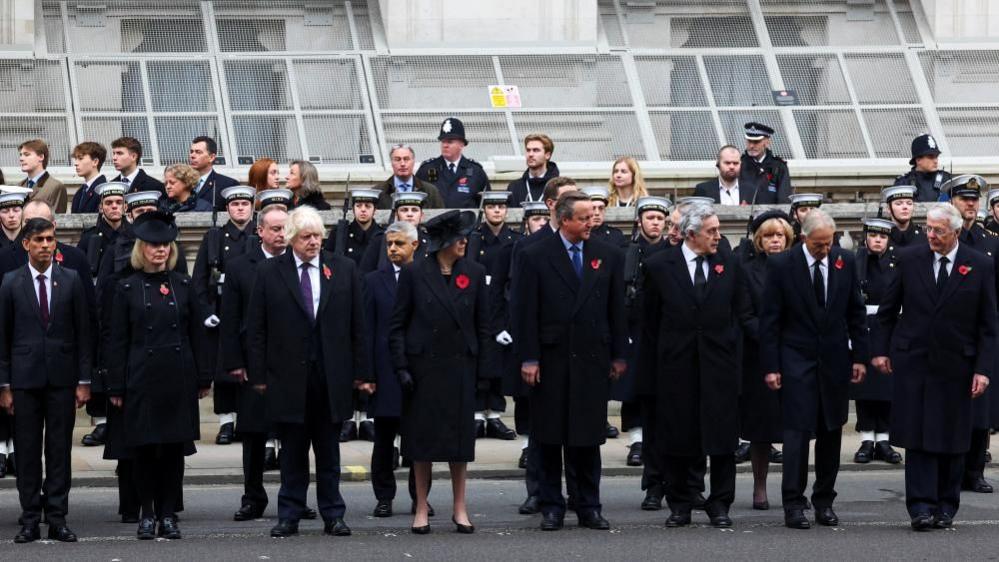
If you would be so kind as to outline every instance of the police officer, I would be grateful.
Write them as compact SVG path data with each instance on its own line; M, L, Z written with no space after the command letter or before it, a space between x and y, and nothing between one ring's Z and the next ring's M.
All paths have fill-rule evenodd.
M440 141L441 155L423 162L416 173L418 179L432 183L438 188L446 208L476 208L477 194L490 189L488 177L479 163L462 155L463 148L468 144L463 123L458 118L448 117L441 125L438 140Z
M875 460L881 460L891 464L901 463L902 456L891 447L889 440L892 382L891 377L872 371L861 383L850 386L850 397L854 400L857 419L856 430L861 436L861 444L854 457L854 463L865 464ZM890 244L890 235L896 227L892 221L878 218L864 220L863 227L865 243L856 253L856 264L868 317L869 341L877 341L880 327L876 317L882 297L895 272L895 256Z
M912 220L915 195L917 190L916 186L898 185L882 189L882 201L885 206L879 213L883 214L887 210L888 217L893 224L889 242L889 250L893 251L899 248L915 243L926 243L926 235L922 228Z
M821 207L823 200L822 194L808 193L796 194L790 196L791 207L790 208L790 216L795 236L795 242L800 241L802 236L801 227L805 217L812 210Z
M755 186L756 200L749 203L775 201L780 204L788 202L793 191L789 170L786 161L772 153L770 149L771 138L775 131L772 127L756 122L749 122L744 125L746 144L746 149L742 156L740 176L740 185Z
M349 198L352 205L353 219L347 223L344 216L344 227L332 228L325 244L324 250L351 258L359 265L370 241L376 233L380 232L384 229L374 221L376 205L379 197L379 191L371 189L351 189ZM341 249L338 245L341 230L345 230L346 236Z
M28 196L26 192L16 192L7 191L10 187L4 186L3 191L0 195L0 229L2 229L2 235L0 235L0 250L4 249L17 243L22 223L22 212L24 204Z
M420 243L413 260L420 260L428 255L429 240L421 225L423 217L423 207L426 203L428 196L425 192L397 192L392 195L393 214L392 221L406 221L417 227ZM375 233L370 242L361 261L360 268L363 274L388 265L387 250L384 235L384 230Z
M913 139L911 146L911 158L909 163L912 167L909 172L896 178L895 185L911 185L917 187L916 202L924 202L947 201L949 196L943 188L944 184L952 178L951 174L939 168L939 158L940 152L937 142L931 134L923 134Z
M486 267L486 279L492 311L491 330L491 368L481 375L479 386L476 391L476 404L475 417L477 438L488 437L506 440L515 440L516 432L505 425L500 416L507 408L503 390L503 371L515 362L512 353L509 313L506 299L513 243L524 236L505 225L511 193L507 191L485 191L480 194L482 205L482 221L469 235L466 257Z
M221 301L220 297L225 278L226 263L237 256L242 255L248 246L247 241L254 235L256 227L253 221L253 205L256 193L254 188L247 186L233 186L222 190L220 194L225 203L229 219L223 226L209 228L202 240L195 262L192 277L193 292L198 300L209 340L210 357L207 361L214 366L217 362ZM220 429L216 437L216 444L223 445L231 444L235 437L235 413L238 408L240 386L224 373L215 368L216 379L213 396L214 413L218 415Z
M984 222L984 227L988 230L998 235L999 235L999 207L999 189L990 189L987 196L988 204L988 214Z
M586 187L581 189L582 192L589 196L593 204L593 208L591 238L595 238L608 243L615 247L623 249L627 248L629 244L629 240L620 229L605 223L605 214L609 199L609 193L606 187Z

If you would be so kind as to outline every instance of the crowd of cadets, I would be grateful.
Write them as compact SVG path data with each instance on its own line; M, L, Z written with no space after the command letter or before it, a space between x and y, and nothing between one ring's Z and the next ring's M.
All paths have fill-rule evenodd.
M480 164L461 154L468 143L462 121L451 116L439 127L440 155L417 164L415 151L405 144L390 147L391 177L370 189L352 189L344 208L350 212L330 232L323 249L353 261L368 284L378 285L380 273L426 258L432 244L423 225L423 209L479 208L479 216L468 237L466 258L483 266L489 298L490 362L474 390L475 436L523 441L519 467L526 469L527 498L519 509L524 514L539 512L539 461L531 456L529 394L516 353L517 336L510 301L518 276L518 254L532 233L555 226L555 203L564 192L579 189L593 204L591 237L619 249L623 262L630 347L628 365L637 365L646 309L645 264L657 251L683 243L680 223L686 208L701 203L728 205L790 204L789 214L774 210L755 216L748 226L748 236L734 251L722 237L719 251L748 263L745 289L751 307L761 307L765 255L783 251L800 241L803 219L823 202L820 194L794 194L786 163L768 148L775 130L761 123L745 124L745 150L727 144L717 152L717 178L697 185L694 196L674 201L649 195L639 164L629 156L615 160L607 187L583 187L559 173L551 137L534 133L523 139L527 169L503 191L493 190ZM207 365L219 422L218 445L242 440L246 491L235 520L258 518L268 502L260 479L264 470L278 469L280 446L258 403L247 399L244 326L255 264L283 248L282 225L255 222L255 214L269 207L326 209L315 167L305 161L292 161L284 190L280 188L276 161L262 158L251 167L248 186L213 170L218 146L209 136L193 139L188 163L168 166L162 183L139 168L143 148L135 138L123 137L112 142L110 159L117 174L110 179L100 173L109 155L101 144L86 141L72 149L74 169L84 182L69 202L65 186L45 171L50 157L46 143L34 139L19 146L20 165L27 178L0 194L0 264L7 273L26 262L20 231L27 218L64 213L98 213L96 225L84 231L76 248L60 244L54 260L87 278L86 293L98 331L90 398L86 406L96 425L81 441L86 446L106 445L105 458L117 459L122 521L138 521L140 505L135 462L109 429L110 399L117 391L109 371L115 318L121 315L113 286L135 272L130 261L136 236L131 225L145 212L226 211L229 220L208 230L200 246L188 283ZM999 190L987 191L987 209L979 210L980 195L988 186L978 175L955 178L939 168L939 148L931 135L922 135L912 141L912 169L883 191L879 215L864 222L864 239L855 257L868 314L873 315L893 273L898 248L926 242L924 231L912 219L914 202L951 201L965 220L961 242L999 261ZM639 376L624 376L612 383L607 398L621 402L621 429L628 437L627 465L643 467L641 509L661 510L670 477L686 471L695 506L704 507L705 455L680 468L669 466L648 446L665 412ZM752 459L754 471L753 508L766 509L766 464L781 462L779 396L766 390L759 374L758 333L747 325L743 347L743 388L736 411L741 418L742 440L735 452L736 463ZM394 370L385 364L374 396L354 390L352 412L340 427L340 442L359 438L375 442L371 460L378 516L391 516L395 487L392 471L399 467L399 396L390 397ZM888 377L870 377L852 390L861 442L854 461L899 463L903 457L889 445L891 383ZM989 428L999 426L999 392L976 402L974 431L963 486L980 493L993 491L983 476ZM376 365L390 356L383 333L391 310L379 312L376 299L367 301ZM18 471L10 415L0 421L0 477ZM407 223L415 229L412 248L374 221L376 209L391 209L391 223ZM635 224L630 236L603 221L607 207L635 209ZM523 208L521 229L510 228L506 220L509 207ZM515 428L503 424L508 396L513 398ZM172 269L185 275L189 269L180 250ZM164 479L179 485L183 461ZM606 438L618 438L620 430L606 422ZM570 474L567 484L571 509L576 482ZM184 508L179 492L171 512ZM417 494L410 474L410 496ZM302 517L316 517L309 508Z

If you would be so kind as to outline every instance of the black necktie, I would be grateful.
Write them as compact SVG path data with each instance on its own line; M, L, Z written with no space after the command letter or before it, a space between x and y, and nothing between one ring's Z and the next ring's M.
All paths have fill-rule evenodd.
M697 256L695 260L694 285L695 291L698 295L702 294L706 286L707 282L703 267L705 259L703 256Z
M819 308L824 308L826 303L824 282L824 278L821 269L821 261L816 261L814 265L813 285L816 299Z
M454 163L449 163L448 168L451 174L455 174L456 170L456 167Z
M936 281L938 293L942 293L949 277L946 266L949 262L948 258L945 256L939 259L939 268Z

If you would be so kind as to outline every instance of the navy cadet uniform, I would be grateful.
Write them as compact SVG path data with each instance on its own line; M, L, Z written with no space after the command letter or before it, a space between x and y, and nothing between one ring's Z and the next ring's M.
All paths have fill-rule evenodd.
M949 172L942 170L928 172L916 171L916 160L923 156L937 156L941 153L934 137L928 134L923 134L913 139L911 146L911 158L909 163L912 168L905 174L898 176L893 185L911 185L917 188L915 200L919 202L943 202L949 200L950 195L943 189L943 185L953 178Z
M999 235L999 221L997 221L995 208L999 203L999 189L990 189L987 197L988 205L988 211L987 216L984 222L984 228L995 234Z
M505 425L501 418L501 413L506 411L506 402L503 390L504 367L512 361L512 337L509 331L509 312L506 299L513 245L522 235L512 230L503 223L496 234L487 222L483 221L469 234L466 257L484 266L486 270L485 280L490 300L490 356L494 358L487 372L481 374L475 396L476 438L488 437L509 440L516 439L516 432ZM505 210L510 199L510 191L485 191L480 194L483 206L502 206Z
M794 242L799 242L802 238L801 224L797 219L797 209L806 207L811 208L818 208L822 206L823 198L821 194L809 193L795 194L790 197L791 205L789 215L791 219L791 224L794 232L795 238Z
M276 188L274 189L262 190L257 193L257 201L258 209L261 211L271 205L280 205L286 210L291 209L293 200L293 193L290 189Z
M900 228L891 207L893 201L905 199L914 200L918 188L910 185L898 185L882 189L882 202L887 211L888 217L893 223L893 228L889 237L889 250L893 251L911 244L927 243L925 230L912 219L904 230ZM879 212L879 216L883 216L884 208Z
M758 203L765 204L780 204L789 202L793 191L788 167L785 160L773 154L771 150L767 147L763 159L757 160L744 151L741 158L740 185L753 186L754 196L750 204ZM771 138L775 132L773 128L760 123L751 122L744 125L746 139L755 141Z
M27 190L23 193L19 193L8 191L12 186L4 186L4 190L0 197L0 208L13 208L11 207L23 208L25 201L28 196ZM11 239L4 233L0 232L0 251L17 243L18 238L15 232L15 238ZM15 189L23 189L21 188L12 188Z
M16 473L12 424L12 418L6 410L0 409L0 478L5 477L8 472L13 475ZM0 196L0 208L23 207L28 193L3 192ZM14 245L15 240L8 239L6 235L0 235L0 252Z
M600 225L591 229L591 238L600 240L623 250L627 248L629 244L628 237L619 229L609 224L605 221ZM609 203L609 194L606 187L584 187L580 191L589 196L592 201L599 201L603 202L605 209Z
M442 155L423 161L416 173L416 178L433 184L437 187L444 202L445 208L475 208L477 204L477 194L491 189L487 175L479 163L462 155L458 162L447 162ZM463 124L458 118L448 117L441 125L438 140L457 139L468 145Z
M387 249L383 230L375 233L370 242L361 261L360 270L362 274L386 267L390 264L387 257ZM412 191L410 192L396 192L392 194L392 203L393 217L390 223L395 221L400 208L413 206L423 208L429 195L423 192ZM419 245L414 256L414 261L425 258L429 253L429 241L425 231L422 226L417 226Z

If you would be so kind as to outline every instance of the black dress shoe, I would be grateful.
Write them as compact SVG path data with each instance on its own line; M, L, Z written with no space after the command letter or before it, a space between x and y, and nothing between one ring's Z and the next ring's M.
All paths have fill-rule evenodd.
M641 504L641 509L647 511L658 511L663 509L663 498L657 494L651 493L647 493Z
M825 526L835 526L839 525L839 518L831 507L822 507L816 509L815 516L816 522Z
M707 500L704 496L700 491L694 498L692 505L692 510L705 511L707 502Z
M486 436L502 440L512 440L516 439L517 435L515 431L506 426L500 418L491 418L486 421Z
M474 525L469 524L467 525L458 523L454 517L452 517L452 521L456 528L456 533L461 534L472 534L476 531Z
M606 437L611 439L615 439L619 437L620 433L619 429L608 422L606 424Z
M263 514L263 508L259 508L248 504L242 506L234 513L233 520L238 522L259 519Z
M691 513L686 513L672 512L665 522L665 526L669 528L675 528L687 526L691 523Z
M486 424L485 420L480 420L476 419L475 422L476 430L475 434L477 439L486 437Z
M338 517L330 521L324 523L324 534L341 537L345 536L349 536L353 533L342 517Z
M782 451L775 448L776 447L771 446L769 456L769 462L773 464L782 464L783 460L783 455Z
M610 530L610 523L598 512L593 511L588 513L579 515L579 519L578 523L580 527L596 530Z
M794 529L808 529L811 527L810 523L804 514L804 510L800 509L791 509L785 511L785 526Z
M374 442L375 436L374 422L370 420L365 420L360 423L358 429L358 438L365 441Z
M552 531L561 530L564 524L563 517L551 513L549 514L543 514L543 518L539 528L543 531Z
M884 461L890 464L899 464L902 460L902 455L892 448L889 441L879 441L875 444L874 455L874 459Z
M934 519L932 515L926 514L920 514L912 517L910 524L912 529L915 531L922 532L931 530L934 526Z
M232 443L234 439L234 424L230 422L221 425L215 441L217 445L228 445Z
M171 516L167 516L160 521L158 529L158 536L172 540L181 539L181 534L175 517Z
M861 444L854 456L854 462L858 464L867 464L873 459L874 453L874 441L864 440Z
M24 525L14 537L14 542L20 544L34 542L40 538L39 526L37 525Z
M375 508L373 512L373 516L377 518L385 518L393 516L392 502L388 500L381 500L377 502L377 503Z
M743 463L749 460L750 454L750 442L740 442L734 453L735 457L735 462L739 464Z
M434 517L435 515L435 511L433 507L428 502L428 517ZM414 501L411 505L411 514L415 515L416 511L416 506Z
M84 435L80 442L84 446L97 446L104 445L106 440L106 424L98 424L91 433Z
M523 469L527 469L527 460L528 452L527 454L528 448L523 448L520 457L518 461L518 468Z
M48 539L63 542L77 542L78 539L76 534L72 531L64 523L63 525L49 526L48 533Z
M274 471L280 469L278 458L276 451L274 447L266 447L265 451L264 468L265 471Z
M316 510L312 508L306 507L301 514L301 519L314 520L318 517Z
M429 524L423 526L417 527L411 527L411 533L421 535L431 534L431 528Z
M713 527L718 528L730 528L733 526L733 522L728 514L718 514L710 517L710 522Z
M626 462L627 466L642 466L643 462L642 453L643 446L642 442L637 442L630 445L628 454L626 458Z
M524 515L531 515L539 513L540 509L539 504L539 498L536 496L528 496L518 509L518 513Z
M298 523L287 520L281 520L270 530L270 536L276 538L284 538L296 535L298 534Z
M351 441L357 439L358 435L357 430L357 426L355 422L351 420L343 421L339 438L340 443Z
M950 515L944 514L940 514L935 516L933 522L933 527L937 529L944 529L949 528L953 526L953 517Z
M139 523L136 535L139 540L153 540L156 536L156 520L150 517L148 518L143 518Z
M962 484L962 490L975 492L976 493L993 493L993 486L987 482L982 475L975 476L977 477L966 478Z

